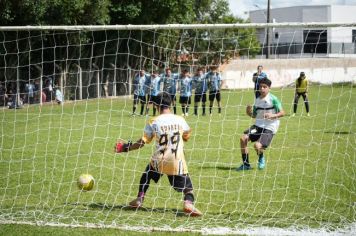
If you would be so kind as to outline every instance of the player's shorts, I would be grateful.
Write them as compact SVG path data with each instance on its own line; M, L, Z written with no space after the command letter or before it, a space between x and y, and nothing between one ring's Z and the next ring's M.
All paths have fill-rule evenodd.
M158 101L158 97L153 95L149 95L148 99L148 103L151 104L153 103L155 105L159 105L160 102Z
M216 91L209 91L209 101L214 101L215 98L219 103L221 101L221 97L220 90Z
M134 94L134 104L137 104L139 101L141 104L145 104L146 102L146 97L145 96L141 96Z
M191 97L186 97L180 96L179 103L184 104L191 104Z
M183 192L185 190L193 190L193 187L189 174L185 174L183 175L167 175L169 181L171 186L177 191L179 192ZM149 164L148 164L145 171L147 174L147 181L149 182L150 179L154 180L155 183L157 183L162 176L163 174L160 173L154 170L154 168Z
M204 93L195 94L194 99L194 101L195 103L200 102L204 102L202 103L206 102L207 98L205 91Z
M267 148L270 144L272 140L274 135L272 131L267 129L262 128L254 125L253 125L248 129L243 132L248 135L251 142L255 142L258 141L262 144L263 148Z
M170 94L171 100L173 104L173 101L176 101L176 95Z

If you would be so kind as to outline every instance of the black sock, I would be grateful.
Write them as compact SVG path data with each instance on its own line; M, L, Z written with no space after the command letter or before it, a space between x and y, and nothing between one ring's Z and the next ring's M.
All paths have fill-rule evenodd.
M246 154L242 154L242 158L243 162L244 165L249 166L250 165L249 162L249 154L248 153Z
M133 108L133 115L135 113L136 109L135 105Z
M205 114L205 110L206 108L204 104L202 107L202 112L203 116Z
M153 116L157 115L156 114L156 108L154 106L153 111Z
M174 114L176 114L176 106L173 106Z
M212 106L209 106L209 111L211 115L212 112Z
M189 193L184 194L184 201L188 200L189 201L193 203L194 201L194 196L192 192L187 192Z
M194 114L197 115L198 115L198 106L194 106Z
M140 114L143 115L144 107L144 105L141 105L141 110Z
M221 113L221 107L218 108L218 113Z
M186 107L182 106L182 113L185 114L185 108Z

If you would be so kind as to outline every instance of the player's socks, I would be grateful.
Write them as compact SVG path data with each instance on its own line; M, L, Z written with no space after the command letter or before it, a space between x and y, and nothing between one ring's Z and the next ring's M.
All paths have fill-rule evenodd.
M131 113L135 114L136 110L136 109L135 105L133 108L133 112Z
M204 117L205 113L206 108L204 104L202 107L202 114Z
M212 114L212 106L209 106L209 113Z
M259 169L261 170L264 169L265 165L265 159L263 153L261 153L260 155L259 153L258 168Z
M157 115L156 114L156 109L157 108L153 107L153 116Z
M174 114L176 114L176 106L173 106Z
M218 108L218 113L221 113L221 107Z
M140 114L143 115L144 107L142 104Z
M246 154L242 154L242 156L243 164L247 166L250 166L249 159L249 154L248 153Z
M198 115L198 106L194 106L194 115Z

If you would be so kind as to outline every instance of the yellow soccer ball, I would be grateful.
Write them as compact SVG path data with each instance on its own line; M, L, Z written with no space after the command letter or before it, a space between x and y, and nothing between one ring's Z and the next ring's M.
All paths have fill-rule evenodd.
M88 174L81 174L78 179L77 181L77 185L80 190L85 191L89 191L93 189L95 181L92 175Z

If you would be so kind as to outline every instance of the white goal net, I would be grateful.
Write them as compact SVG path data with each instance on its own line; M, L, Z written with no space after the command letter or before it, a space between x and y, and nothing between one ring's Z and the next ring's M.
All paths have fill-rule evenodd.
M0 27L0 224L10 223L61 226L114 228L145 231L186 231L213 234L352 234L356 234L356 172L356 88L356 44L351 32L355 31L356 24L321 24L258 24L202 25L103 26ZM134 141L142 137L145 125L153 116L153 108L149 105L139 104L133 111L135 76L144 69L149 78L155 71L162 78L167 67L179 78L184 70L193 78L199 68L206 74L215 67L221 77L221 108L215 100L211 107L208 94L203 117L203 103L194 104L196 88L194 82L189 110L182 110L178 86L176 105L177 115L188 114L184 117L193 132L185 147L185 155L194 190L195 206L204 214L200 217L191 217L183 213L183 195L172 188L165 175L157 183L152 180L141 208L133 209L128 205L138 194L141 176L155 149L155 144L148 144L139 150L118 154L113 151L117 139ZM246 105L255 103L253 75L261 64L265 73L272 82L271 93L279 99L286 114L280 120L280 126L271 143L264 152L266 166L261 170L257 167L258 157L251 142L247 143L252 170L235 171L242 163L240 136L256 121L245 114ZM308 112L302 96L295 102L296 85L300 72L304 72L308 81ZM90 174L96 179L92 191L81 191L77 186L77 179L82 174Z

